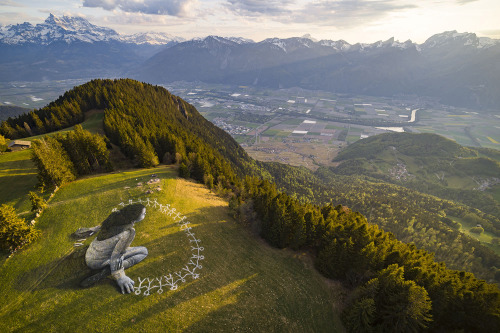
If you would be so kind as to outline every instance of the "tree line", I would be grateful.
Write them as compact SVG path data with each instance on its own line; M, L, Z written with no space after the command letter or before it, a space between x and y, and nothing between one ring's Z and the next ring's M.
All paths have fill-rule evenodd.
M356 332L378 331L383 332L417 332L427 329L434 331L449 331L462 329L466 331L495 332L500 328L500 292L496 286L475 278L472 273L447 269L444 263L436 263L432 254L413 245L401 242L391 233L382 230L376 225L368 223L364 216L344 206L328 204L321 206L301 202L277 190L275 185L265 180L247 177L241 192L232 199L231 206L236 208L237 217L247 219L249 215L245 214L249 205L257 216L250 222L269 243L279 248L310 249L314 255L316 268L327 277L341 280L353 289L353 296L349 301L343 313L343 320L349 331Z

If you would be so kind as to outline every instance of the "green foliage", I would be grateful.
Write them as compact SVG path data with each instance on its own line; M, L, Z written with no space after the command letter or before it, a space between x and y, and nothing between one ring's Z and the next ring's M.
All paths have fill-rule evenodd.
M73 180L79 175L84 175L96 172L111 171L112 167L104 138L97 134L92 134L88 131L83 129L80 125L76 125L74 130L63 134L59 133L52 137L47 136L33 141L33 150L32 159L35 163L38 169L38 174L39 182L42 188L52 188L56 186L60 186Z
M62 145L74 166L78 175L84 175L101 171L111 171L112 168L104 137L98 134L92 134L88 131L83 129L81 125L75 125L74 130L70 131L65 134L59 134L55 137Z
M408 243L412 242L418 247L434 253L437 261L443 261L452 269L471 271L479 277L488 280L494 279L494 274L490 267L500 267L500 258L497 254L477 240L458 231L458 224L450 219L461 218L469 214L480 217L483 228L500 226L500 219L469 207L421 193L401 186L379 182L368 181L359 177L338 175L325 168L320 168L314 173L304 168L296 168L276 163L265 164L269 172L273 175L278 187L290 194L296 194L301 201L323 205L332 202L341 203L366 216L370 222L376 224L381 228L392 233L400 240ZM445 219L451 220L451 225L447 223Z
M350 332L373 332L374 328L373 325L375 312L376 308L374 298L362 298L355 301L350 307L346 309L344 316L344 322L346 326Z
M463 147L453 141L435 134L386 133L360 140L341 151L334 159L341 164L330 171L339 175L354 175L372 178L404 186L425 193L460 202L483 211L494 216L500 216L500 202L487 192L477 190L480 184L486 184L500 174L500 161L496 152L485 149ZM398 164L404 164L409 176L402 177L392 174L388 171ZM484 226L489 232L500 234L500 225L496 226Z
M369 326L376 331L387 332L418 332L427 328L438 331L464 328L481 327L483 331L494 332L500 328L500 290L495 286L476 279L471 273L453 271L434 261L433 255L401 242L392 235L367 222L362 215L343 206L328 204L322 207L301 203L280 192L270 182L248 178L244 181L244 189L240 194L240 203L251 200L260 223L261 235L270 243L278 247L289 247L297 249L310 248L316 253L315 264L319 271L327 277L339 279L353 287L362 287L346 310L344 317L346 324L353 332ZM453 310L461 309L459 323L453 318ZM474 306L482 309L470 311Z
M32 155L32 159L38 170L38 178L40 186L48 189L60 186L73 180L76 178L74 166L65 150L59 141L51 137L47 137L39 140L34 140L32 143L33 150Z
M478 226L472 228L471 227L470 232L478 234L480 234L484 232L484 229L482 227Z
M23 219L17 216L15 209L11 206L3 204L0 208L0 248L13 252L29 244L39 236L40 232L35 230L33 226L28 226Z
M363 140L357 141L355 144L351 145L338 154L335 159L337 161L358 158L374 159L389 147L394 147L399 153L407 155L424 157L427 156L434 156L438 155L444 158L459 156L464 157L475 156L478 154L468 148L464 148L455 142L435 134L425 133L421 134L399 133L387 133L379 135L372 136Z
M181 163L181 165L179 167L179 176L186 179L190 177L190 172L189 168L185 163Z
M375 301L376 307L376 311L374 320L375 328L382 332L419 332L426 328L431 320L431 303L427 292L423 287L419 286L413 281L404 279L404 269L396 264L392 264L380 272L377 278L368 282L365 289Z
M457 222L447 217L444 217L440 220L448 226L454 229L459 230L461 225Z
M7 142L6 138L2 135L0 133L0 153L5 152L7 150L8 146L7 147Z
M213 189L214 185L214 180L213 176L209 174L205 174L203 179L203 183L207 186L208 189Z
M40 212L44 210L46 208L47 204L43 198L36 194L38 193L31 191L29 193L29 198L32 206L31 211Z

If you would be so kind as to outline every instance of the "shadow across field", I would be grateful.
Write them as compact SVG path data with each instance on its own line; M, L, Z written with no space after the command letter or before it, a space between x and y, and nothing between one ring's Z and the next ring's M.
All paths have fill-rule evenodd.
M85 254L89 245L74 248L69 254L43 265L37 267L19 275L15 282L14 287L19 291L32 291L55 288L58 289L83 289L80 285L81 281L94 272L85 265ZM139 273L148 275L148 266L155 265L158 258L162 256L167 257L177 252L174 248L167 249L169 244L179 244L179 236L184 237L178 233L174 233L154 240L143 245L133 241L132 246L145 246L151 254L145 260L127 271L130 277L134 278L139 268ZM115 282L108 278L95 283L94 287L104 284L115 286ZM158 269L154 269L149 272L161 275L162 272ZM183 257L189 257L189 251L187 251ZM147 262L153 260L153 265ZM90 243L89 239L86 243Z

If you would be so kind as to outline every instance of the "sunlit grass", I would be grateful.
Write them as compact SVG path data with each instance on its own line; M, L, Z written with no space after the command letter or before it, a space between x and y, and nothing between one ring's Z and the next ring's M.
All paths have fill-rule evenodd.
M31 160L31 149L0 154L0 204L8 204L14 206L18 212L29 211L31 207L28 196L29 191L34 191L37 183L36 168Z
M88 177L62 187L41 216L37 226L42 232L42 237L28 248L4 262L0 272L0 291L3 299L0 311L0 331L7 332L19 330L24 332L59 331L85 332L94 331L123 331L127 332L148 331L174 332L179 331L215 332L240 331L274 331L297 332L343 331L333 306L341 296L338 289L329 287L308 261L296 259L291 251L271 248L233 220L229 214L227 203L200 185L176 178L176 170L170 167L160 167ZM188 218L192 225L192 230L205 249L200 278L196 280L190 278L176 290L148 296L123 295L118 292L113 281L105 280L88 289L79 289L78 284L88 273L83 262L85 248L75 248L70 234L80 227L100 224L119 202L146 197L171 205ZM191 256L189 240L172 220L154 208L148 207L145 220L136 225L137 236L131 246L147 246L150 255L141 263L126 271L131 278L160 276L180 269ZM161 191L146 195L147 186L137 187L138 182L145 183L154 172L161 178Z

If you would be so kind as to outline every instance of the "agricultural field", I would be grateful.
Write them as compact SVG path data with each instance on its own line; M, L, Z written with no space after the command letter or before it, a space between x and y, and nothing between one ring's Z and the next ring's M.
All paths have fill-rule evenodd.
M150 169L119 171L109 174L88 177L61 187L49 201L49 205L39 218L35 226L43 232L41 238L24 250L2 260L0 272L0 289L3 299L0 309L0 332L21 331L25 332L58 331L86 332L93 331L114 331L135 332L138 322L145 331L179 331L202 332L209 327L212 332L245 331L257 328L261 331L295 331L306 332L329 331L344 332L338 316L341 300L345 292L340 286L321 277L306 254L270 248L246 227L239 225L231 216L226 202L201 185L176 177L177 171L171 165ZM147 207L146 218L135 226L137 234L132 246L146 246L150 254L144 261L126 271L135 282L136 292L128 295L121 295L112 280L106 279L87 289L79 288L79 282L90 273L84 263L85 250L92 239L76 240L70 236L78 228L98 225L116 208L131 201L142 201ZM29 180L36 180L25 151L3 154L0 166L3 170L23 168L30 171ZM2 202L15 202L17 197L25 197L30 186L23 186L3 197ZM186 231L173 217L166 213L172 213L174 209L188 220L191 229ZM17 182L15 178L1 177L1 188L13 188ZM148 184L153 172L160 182ZM176 276L184 276L171 282L167 277ZM161 288L156 281L163 278L165 282Z
M40 108L46 105L50 102L56 99L65 92L75 86L85 83L87 80L78 79L78 80L43 81L41 82L4 82L0 83L0 105L14 105L30 109Z
M343 95L319 91L310 91L298 88L274 90L268 90L244 86L237 87L220 85L196 84L181 82L166 86L170 91L184 98L198 108L205 117L231 134L247 151L252 157L265 161L275 161L304 166L314 170L320 165L331 166L330 157L334 157L339 150L363 138L386 132L436 133L454 140L462 145L500 149L500 118L495 111L476 111L442 105L432 100L414 97L383 98L379 97ZM324 151L318 154L318 150Z

